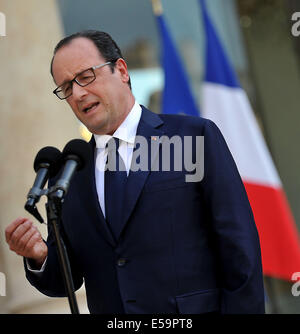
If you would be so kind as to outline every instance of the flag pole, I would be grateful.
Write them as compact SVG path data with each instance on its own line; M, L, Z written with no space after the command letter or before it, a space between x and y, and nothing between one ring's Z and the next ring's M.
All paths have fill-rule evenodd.
M163 13L163 9L162 5L161 0L150 0L152 1L152 5L153 11L156 16L161 16Z

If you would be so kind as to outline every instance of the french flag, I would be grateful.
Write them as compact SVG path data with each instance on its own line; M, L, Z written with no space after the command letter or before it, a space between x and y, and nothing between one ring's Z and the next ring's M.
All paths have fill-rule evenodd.
M293 273L300 271L300 249L297 229L278 174L247 97L230 65L210 18L204 0L199 0L201 5L203 22L205 29L206 46L205 77L202 89L202 104L201 111L203 117L213 120L221 130L232 154L244 183L253 212L260 239L264 274L286 280L291 280Z

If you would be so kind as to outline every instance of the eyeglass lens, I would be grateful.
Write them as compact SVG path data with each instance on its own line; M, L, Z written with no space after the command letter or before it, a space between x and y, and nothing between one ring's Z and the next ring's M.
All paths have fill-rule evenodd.
M92 69L88 69L78 74L74 79L80 86L85 86L92 82L95 78L95 77L94 73ZM61 98L65 98L72 94L72 86L73 82L67 82L61 86L59 90L56 91L57 95Z

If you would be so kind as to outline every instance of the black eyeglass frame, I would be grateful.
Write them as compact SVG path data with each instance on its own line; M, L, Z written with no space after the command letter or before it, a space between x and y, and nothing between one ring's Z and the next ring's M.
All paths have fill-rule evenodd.
M84 87L88 85L93 82L96 78L96 75L94 71L95 70L105 66L113 63L112 61L108 61L108 62L86 69L76 75L73 79L69 81L64 83L53 90L53 93L61 100L67 99L69 97L73 94L73 90L71 90L70 94L64 97L61 97L58 95L59 91L57 91L63 87L61 86L63 86L68 83L72 88L72 83L75 82L79 85L79 86ZM92 80L86 84L81 84L78 80L77 82L77 77L81 75L88 70L91 70L94 76Z

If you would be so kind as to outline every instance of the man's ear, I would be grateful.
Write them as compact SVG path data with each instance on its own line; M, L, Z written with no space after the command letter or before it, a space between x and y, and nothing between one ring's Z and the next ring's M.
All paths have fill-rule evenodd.
M122 80L125 84L126 83L129 81L129 76L126 62L125 61L123 58L119 58L116 62L115 66L115 70L118 70L121 75Z

